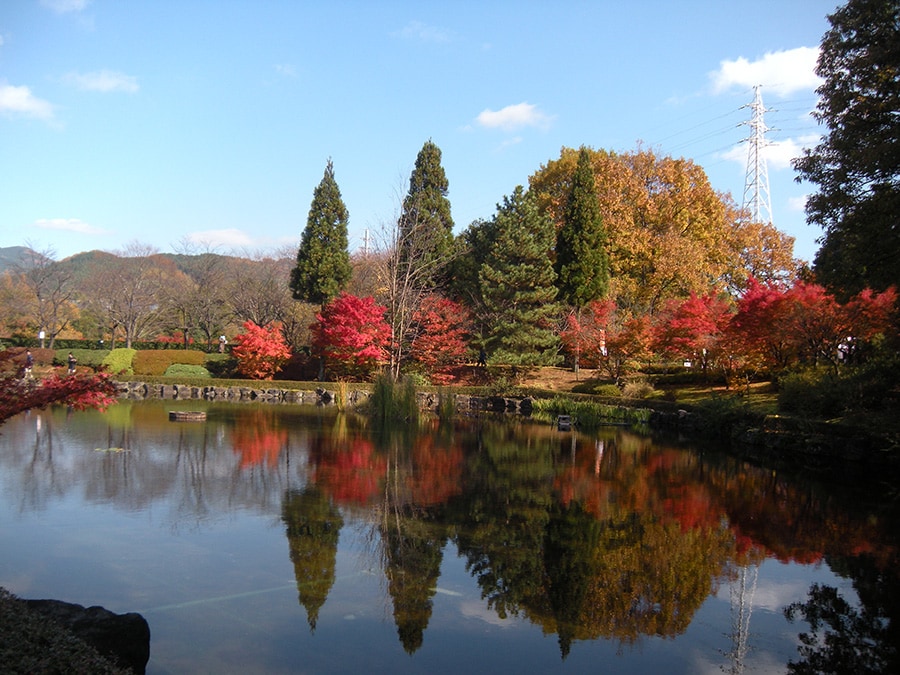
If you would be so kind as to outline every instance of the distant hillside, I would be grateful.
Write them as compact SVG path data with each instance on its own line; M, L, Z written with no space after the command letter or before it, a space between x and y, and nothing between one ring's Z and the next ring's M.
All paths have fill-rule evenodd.
M169 269L173 267L194 278L200 276L205 268L208 268L214 264L214 259L219 259L222 263L240 260L253 264L251 260L211 253L191 255L163 253L153 255L157 265ZM71 271L73 279L77 282L90 277L100 268L119 258L115 254L98 250L93 250L76 254L60 261L60 265ZM22 265L35 253L26 247L14 247L0 248L0 274Z
M33 251L27 247L21 246L10 247L0 248L0 273L6 272L5 271L22 265L27 260L29 255L33 255Z

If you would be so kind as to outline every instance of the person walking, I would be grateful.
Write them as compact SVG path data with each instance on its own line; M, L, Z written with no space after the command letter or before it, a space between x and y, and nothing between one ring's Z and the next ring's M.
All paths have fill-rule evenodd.
M70 351L67 358L68 368L68 374L70 375L75 374L77 359Z
M34 362L34 358L29 348L26 351L26 355L24 373L24 379L32 379L33 377L32 371Z

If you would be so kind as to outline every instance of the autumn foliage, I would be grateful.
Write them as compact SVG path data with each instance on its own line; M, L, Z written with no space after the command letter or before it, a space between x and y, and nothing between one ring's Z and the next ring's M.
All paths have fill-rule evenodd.
M56 373L42 380L22 379L9 375L0 377L0 423L17 414L33 408L42 408L53 403L62 403L80 409L92 407L103 409L115 401L116 385L106 374L77 374L69 376Z
M564 348L572 358L599 369L616 381L629 371L637 369L642 361L653 357L688 362L705 372L715 371L729 376L738 371L782 370L798 366L834 366L863 362L871 352L875 337L891 332L897 306L897 292L892 288L880 293L867 289L843 304L819 285L801 281L792 284L762 283L751 277L738 299L711 291L704 295L692 294L686 299L668 301L657 315L627 313L621 310L610 300L593 302L580 314L571 314L560 336Z
M238 362L238 371L251 379L270 380L291 357L291 352L285 340L281 330L281 324L277 322L270 323L265 326L259 326L250 320L243 324L244 333L236 335L234 339L235 343L232 352Z
M450 384L455 378L451 368L465 361L468 351L467 337L469 333L469 312L464 306L435 294L431 294L425 298L414 318L418 330L413 340L411 349L414 359L423 366L432 382L436 384Z
M344 292L330 301L316 317L316 322L311 326L313 354L325 357L328 369L334 377L367 377L373 374L378 365L387 361L387 348L391 334L391 327L385 320L385 307L377 304L372 297L362 298Z

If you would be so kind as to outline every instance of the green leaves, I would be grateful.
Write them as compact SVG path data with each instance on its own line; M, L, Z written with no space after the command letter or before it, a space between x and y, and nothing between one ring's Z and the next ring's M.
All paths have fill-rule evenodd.
M348 227L349 215L334 176L333 163L329 160L322 180L315 190L306 226L303 232L297 256L297 264L291 272L290 286L295 299L322 305L341 291L350 279L352 271L348 249Z

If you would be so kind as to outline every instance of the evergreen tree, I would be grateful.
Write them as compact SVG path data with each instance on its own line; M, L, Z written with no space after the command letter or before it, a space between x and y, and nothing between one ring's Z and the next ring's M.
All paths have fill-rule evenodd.
M352 270L348 248L348 211L341 197L340 191L335 179L332 161L329 159L322 179L314 192L306 227L303 232L295 266L291 271L290 287L295 299L323 306L343 289L350 279Z
M430 139L423 146L417 157L410 179L409 191L403 202L399 225L401 245L411 251L405 262L430 269L427 280L434 285L442 282L442 270L449 261L453 248L453 223L451 215L450 203L447 197L449 183L441 163L441 151Z
M558 309L556 302L556 277L549 255L555 241L555 229L551 219L540 213L533 197L518 186L511 197L505 197L494 218L496 238L488 260L482 265L480 273L483 300L490 317L487 346L493 360L502 363L525 367L557 364L560 360L554 322Z
M823 227L824 233L814 266L818 279L832 289L850 295L867 287L883 290L891 285L900 285L900 229L897 225L897 215L900 210L900 31L900 2L896 0L851 0L828 17L831 28L823 37L816 73L825 81L817 91L820 97L814 117L828 128L828 132L816 147L793 162L800 178L818 184L818 192L809 197L806 208L808 221Z
M580 150L562 226L557 236L555 269L560 300L578 310L595 300L605 297L609 286L609 261L606 249L606 233L601 214L599 201L597 197L590 150L583 146Z

